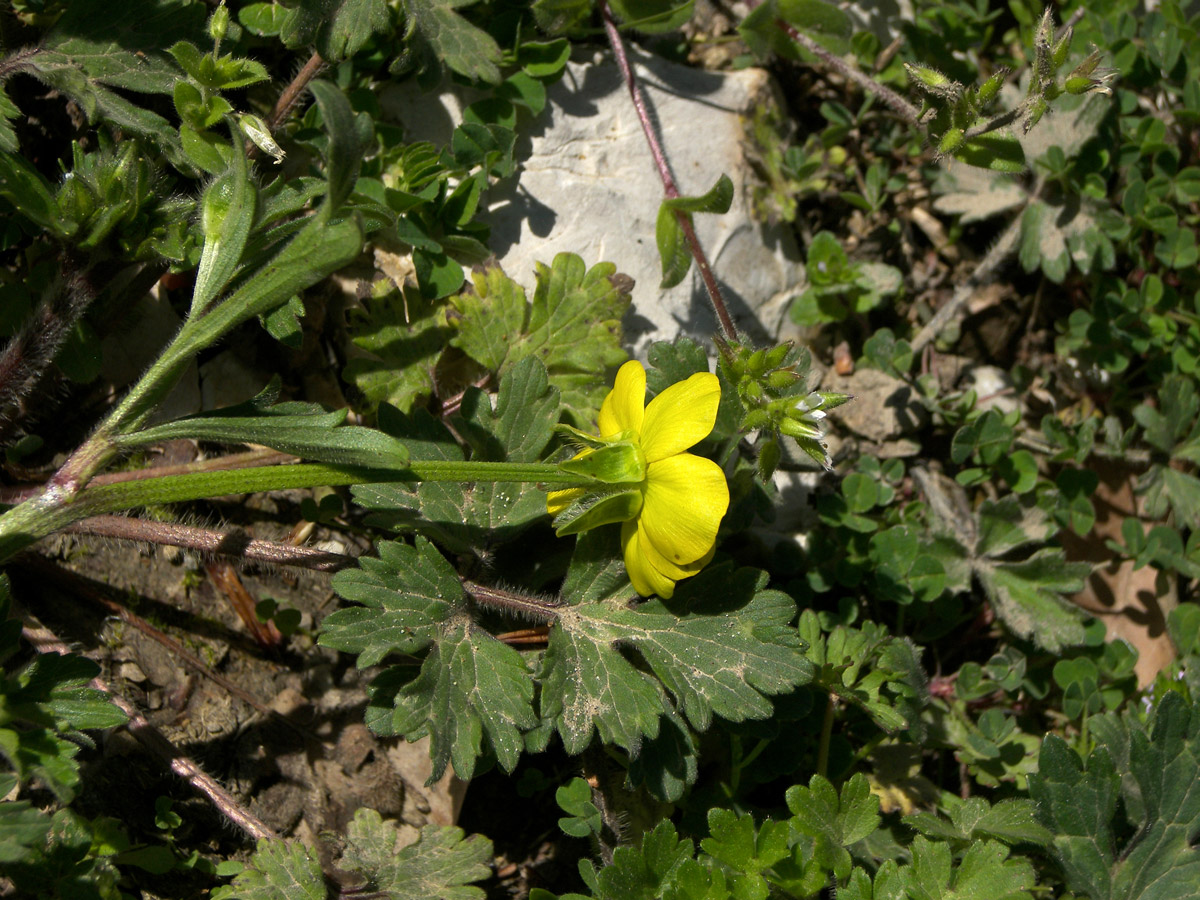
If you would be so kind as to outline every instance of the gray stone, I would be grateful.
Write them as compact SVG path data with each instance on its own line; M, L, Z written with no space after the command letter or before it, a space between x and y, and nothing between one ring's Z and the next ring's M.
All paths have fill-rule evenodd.
M633 106L615 62L607 55L595 63L570 63L563 79L550 89L548 108L538 121L518 183L509 182L490 194L491 243L507 273L521 281L530 277L535 261L549 261L561 250L579 253L589 265L607 259L635 279L633 314L625 320L627 337L637 355L643 355L648 342L687 334L706 344L718 326L696 267L676 288L660 290L661 265L655 242L655 222L664 191ZM756 222L751 212L748 186L756 177L745 161L745 117L760 105L775 102L770 76L760 68L715 74L678 65L630 50L678 187L684 195L704 194L724 172L736 186L733 204L727 215L696 215L696 229L737 326L762 340L775 334L780 306L804 271L786 228Z
M558 252L577 252L589 266L607 260L636 280L633 309L625 321L627 343L643 359L648 343L687 334L707 345L718 324L695 266L680 286L660 290L661 266L655 242L655 222L664 191L628 92L611 54L598 54L593 62L570 62L562 79L548 89L548 106L533 124L519 130L517 152L521 168L517 176L495 185L487 194L488 210L480 217L493 226L489 245L510 277L531 287L535 261L550 262ZM744 154L745 117L764 104L777 102L769 73L757 68L722 74L677 65L630 47L631 55L680 191L686 195L704 194L724 172L734 181L735 197L727 215L696 215L696 229L737 326L761 341L776 336L786 303L803 277L803 267L787 227L759 223L752 214L748 187L757 179ZM461 91L421 96L402 86L380 97L385 112L405 124L409 138L444 143L472 96Z

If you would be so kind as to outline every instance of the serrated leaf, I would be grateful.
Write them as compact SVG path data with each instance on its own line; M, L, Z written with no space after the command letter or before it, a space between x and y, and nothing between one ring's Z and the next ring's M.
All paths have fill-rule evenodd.
M999 178L975 167L950 165L942 168L934 182L935 193L939 195L932 205L939 212L958 215L960 223L967 224L984 220L1024 205L1028 196L1025 190L1010 178Z
M604 868L596 877L597 897L601 900L659 900L664 894L686 863L693 860L693 846L690 840L680 839L670 821L663 821L645 835L639 848L624 846L618 847L614 853L612 864Z
M542 361L550 375L550 383L560 390L564 404L580 422L590 426L607 391L605 381L606 370L623 362L627 356L620 346L621 330L620 321L630 302L629 289L611 263L600 263L588 269L577 254L560 253L549 267L538 262L536 269L536 285L532 302L527 304L525 290L495 266L473 274L474 289L450 298L456 313L449 321L458 331L450 342L489 369L505 374L522 359L533 355Z
M826 779L818 774L811 777L808 787L798 785L788 789L786 796L787 805L793 815L789 822L794 831L814 840L814 856L826 869L831 869L839 879L848 878L851 868L851 857L845 848L869 836L880 824L878 798L871 793L870 784L863 774L857 773L843 787L840 795Z
M330 14L326 24L322 26L318 39L318 48L323 59L336 62L348 59L356 54L376 34L382 34L390 30L391 20L386 0L341 0L336 10Z
M524 746L522 732L535 726L538 720L532 709L533 684L521 655L460 615L458 622L447 621L438 631L434 648L428 653L417 678L405 685L395 697L394 731L411 740L429 734L432 772L427 785L438 780L451 760L458 777L465 780L473 777L477 760L487 750L507 773L513 771Z
M1070 888L1095 900L1185 900L1200 892L1200 852L1194 847L1200 832L1200 710L1171 691L1157 705L1144 725L1133 715L1098 717L1097 744L1086 764L1058 737L1050 734L1042 745L1038 774L1030 777L1030 789L1044 823L1055 833L1052 848ZM1115 814L1121 798L1129 827L1122 828ZM1118 835L1130 835L1121 847Z
M555 796L558 806L570 816L558 819L559 828L569 836L584 838L600 834L604 826L600 811L592 801L592 789L584 779L577 777L557 789Z
M1062 596L1082 590L1085 579L1092 567L1085 563L1068 563L1062 550L1055 548L1045 548L1025 560L1012 562L978 558L973 561L973 569L998 614L1009 628L1019 635L1030 638L1050 652L1057 652L1064 647L1083 643L1085 636L1081 611Z
M731 721L768 717L774 709L766 697L786 692L811 680L812 667L800 651L800 643L788 625L795 607L788 596L764 589L766 573L743 577L728 566L713 566L686 583L674 600L685 609L688 597L721 598L700 611L677 614L657 600L632 609L612 603L582 603L568 594L551 634L543 663L542 714L554 723L569 753L579 752L588 746L595 728L603 740L635 753L642 737L655 738L668 691L694 729L707 730L715 713ZM648 666L653 678L630 662L618 647L636 650Z
M1053 835L1036 820L1036 808L1032 801L1024 798L1012 798L1000 801L994 805L980 797L973 797L948 806L949 821L928 812L919 812L906 816L903 821L926 836L966 844L989 838L1011 845L1026 842L1045 845L1050 843Z
M414 544L380 543L379 559L361 558L360 568L341 571L334 578L334 589L343 597L365 606L337 610L325 619L319 641L324 645L359 655L359 667L374 665L392 652L416 653L429 647L417 678L403 684L393 695L392 731L412 739L430 734L434 782L452 759L459 778L471 778L480 753L490 751L508 772L514 767L524 744L520 733L538 723L532 708L533 684L521 655L473 623L470 602L453 568L429 542L419 536Z
M701 850L741 873L759 873L769 868L790 855L787 823L766 820L761 827L756 826L753 816L748 813L738 814L731 810L713 807L708 814L709 837L701 841Z
M362 875L371 886L372 895L393 900L407 900L418 897L434 900L480 900L486 893L480 888L471 886L471 882L481 881L491 876L492 843L481 835L465 836L461 828L432 825L422 826L419 839L397 853L396 848L400 832L395 822L383 820L379 813L371 809L361 808L347 827L347 845L339 867Z
M366 311L359 315L352 314L349 329L353 343L372 354L371 358L360 357L351 359L343 375L357 386L370 410L385 402L405 413L410 412L418 398L432 393L434 366L453 333L439 315L440 304L422 298L417 290L411 290L365 301Z
M912 844L912 865L898 870L909 897L924 900L1029 900L1035 879L1032 865L1025 858L1009 859L1009 849L1002 844L985 840L970 846L956 868L952 868L952 854L948 844L931 842L919 835Z
M235 877L232 883L215 889L212 893L213 900L324 900L326 893L325 881L319 862L304 845L298 842L290 843L278 840L260 839L245 869Z
M738 815L730 810L714 808L709 811L708 823L711 836L701 841L701 849L728 867L732 871L731 886L734 896L741 898L766 898L770 890L763 873L776 864L791 857L788 823L768 820L758 828L749 812Z
M1044 546L1022 557L1015 551L1045 542L1054 526L1047 512L1026 499L1010 495L997 502L985 501L975 515L967 514L965 523L957 510L965 509L962 488L950 481L926 478L921 479L935 515L933 527L945 535L930 546L946 568L947 584L967 591L973 574L984 589L998 616L1017 634L1028 637L1051 652L1084 642L1083 612L1062 595L1079 591L1091 567L1084 563L1069 563L1060 548Z
M455 610L467 604L461 583L453 569L428 541L419 538L415 546L387 541L378 545L378 558L360 557L358 568L343 570L333 577L333 588L344 598L364 605L336 610L324 619L319 643L357 655L359 668L375 665L391 652L416 653L435 641L438 625L452 617Z
M501 82L499 66L502 54L499 46L489 34L465 19L454 9L472 4L475 0L405 0L404 4L412 25L439 59L455 72L493 84Z
M96 82L131 91L171 94L179 75L178 69L164 50L180 39L201 37L206 12L203 7L187 0L144 0L113 5L103 0L72 0L47 36L39 56L48 57L47 65L74 65Z
M838 625L827 635L823 633L816 613L810 609L801 613L797 628L800 638L808 644L806 654L817 668L815 680L824 690L865 710L881 728L891 733L906 729L921 731L920 710L927 701L928 689L915 647L906 641L888 636L884 628L867 621L861 630Z

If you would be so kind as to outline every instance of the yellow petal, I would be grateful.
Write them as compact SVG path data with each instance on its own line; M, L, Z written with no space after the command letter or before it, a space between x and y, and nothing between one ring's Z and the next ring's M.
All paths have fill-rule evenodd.
M683 452L707 436L714 426L720 399L720 389L717 377L710 373L698 373L683 381L670 386L652 400L646 408L641 429L642 448L649 464Z
M645 371L641 364L635 360L630 360L623 365L618 372L613 389L603 402L598 421L600 436L605 438L614 436L624 431L641 432L645 408L645 390L646 380Z
M582 488L569 488L561 490L551 491L547 493L547 512L551 515L557 515L581 498L587 492Z
M642 596L657 594L665 599L670 599L674 590L674 582L665 576L650 564L642 548L637 522L629 521L622 526L621 538L626 569L635 590Z
M712 549L720 522L729 505L728 486L723 472L714 462L691 454L678 454L648 465L644 504L639 521L649 539L663 557L679 567L700 559Z
M704 556L694 562L683 565L676 565L661 554L645 532L644 525L639 523L639 530L638 539L640 551L650 565L665 577L675 581L690 577L696 574L710 562L715 552L715 543Z

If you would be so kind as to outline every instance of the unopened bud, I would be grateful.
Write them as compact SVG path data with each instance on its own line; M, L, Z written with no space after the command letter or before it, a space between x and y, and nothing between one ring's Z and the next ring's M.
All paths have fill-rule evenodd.
M963 129L959 128L951 128L946 131L939 142L938 149L938 154L949 154L958 149L963 143L965 139L965 133Z
M773 369L782 365L793 345L789 342L778 345L770 349L766 353L766 364L769 369Z
M1054 45L1052 53L1052 59L1055 69L1059 68L1065 63L1073 36L1073 28L1069 27L1062 38Z
M250 140L262 151L273 158L276 164L280 164L286 154L274 140L266 123L256 115L250 114L238 114L238 123L246 137Z
M995 98L1003 84L1008 73L1008 69L1002 69L991 76L979 89L977 96L978 101L981 106L985 106Z
M229 20L229 11L223 3L218 6L210 18L208 25L208 31L213 40L218 43L226 36L228 30Z
M795 372L785 369L780 369L770 373L767 377L767 383L770 388L774 390L783 390L789 387L797 381L799 377Z

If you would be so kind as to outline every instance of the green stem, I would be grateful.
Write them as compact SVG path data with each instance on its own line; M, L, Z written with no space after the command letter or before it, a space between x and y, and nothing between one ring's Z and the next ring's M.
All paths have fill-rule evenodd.
M405 469L384 469L323 464L302 464L201 472L88 486L74 492L53 485L40 495L17 506L0 516L0 561L6 560L21 549L82 519L143 506L192 501L224 495L316 487L377 483L433 481L445 482L530 482L579 487L581 478L562 471L557 465L544 463L467 462L461 461L414 461Z
M830 748L835 717L836 703L836 697L830 693L825 711L821 729L817 763L817 773L823 777L827 775Z

